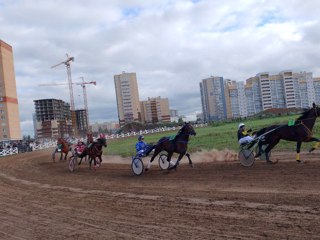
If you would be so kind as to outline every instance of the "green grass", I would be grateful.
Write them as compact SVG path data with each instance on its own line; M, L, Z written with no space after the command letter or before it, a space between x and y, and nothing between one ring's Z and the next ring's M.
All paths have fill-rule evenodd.
M219 150L228 149L236 151L240 150L237 138L237 131L239 122L221 124L218 126L211 126L200 128L196 128L197 136L191 136L188 146L188 151L193 152L201 150L208 150L215 149ZM108 140L108 147L104 149L104 154L109 155L119 155L123 157L128 157L135 154L135 144L137 141L137 136L133 137ZM247 129L251 128L255 131L267 126L275 124L286 124L289 120L297 118L298 114L294 116L285 116L263 119L259 119L243 121L245 124ZM145 141L148 143L155 143L162 137L178 133L175 131L172 132L165 132L154 134L145 135ZM281 141L275 148L275 150L284 151L295 151L296 147L296 142ZM318 120L313 130L315 137L320 137L320 124ZM313 143L303 143L302 146L301 151L306 151Z

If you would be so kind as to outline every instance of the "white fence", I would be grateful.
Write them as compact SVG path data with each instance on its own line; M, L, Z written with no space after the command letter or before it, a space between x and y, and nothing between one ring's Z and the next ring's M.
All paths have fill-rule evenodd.
M14 148L9 148L1 149L0 152L0 157L2 156L6 156L16 154L18 153L18 148L16 147L12 147Z
M129 137L139 135L144 135L156 133L170 131L174 131L178 129L180 129L180 127L161 127L163 128L159 128L147 130L142 130L138 132L134 132L118 134L106 135L106 139L115 139ZM203 127L207 126L207 124L197 124L193 125L194 128Z
M162 132L173 131L174 131L181 128L179 127L161 127L163 128L159 128L147 130L142 130L138 132L132 132L128 133L116 134L106 135L106 139L115 139L128 137L140 135L144 135ZM50 140L52 141L47 141L43 143L30 143L30 148L34 151L55 147L57 145L57 141L55 140ZM19 152L17 147L9 147L0 150L0 157L8 156L9 155L18 154ZM208 124L197 124L193 125L195 128L208 126L206 125Z
M49 148L54 147L57 145L57 141L56 140L52 141L48 141L43 143L30 143L29 148L30 149L33 151L42 150L40 149L45 149ZM0 157L3 157L19 153L19 151L18 147L5 147L7 148L0 149Z

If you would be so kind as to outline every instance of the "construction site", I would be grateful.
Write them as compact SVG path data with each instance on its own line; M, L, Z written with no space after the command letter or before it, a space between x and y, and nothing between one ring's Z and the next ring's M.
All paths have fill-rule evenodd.
M67 72L68 82L62 83L40 84L41 87L55 87L68 85L70 97L70 104L59 99L52 98L44 99L34 100L35 106L35 130L37 138L45 138L68 137L72 136L81 137L86 136L87 133L91 131L89 123L89 115L86 85L96 85L96 81L85 81L84 77L78 77L83 81L77 82L73 82L71 72L71 63L74 62L74 58L66 54L66 60L52 66L51 68L55 68L61 65L65 65ZM73 85L77 85L82 88L83 102L83 108L76 109L73 89Z

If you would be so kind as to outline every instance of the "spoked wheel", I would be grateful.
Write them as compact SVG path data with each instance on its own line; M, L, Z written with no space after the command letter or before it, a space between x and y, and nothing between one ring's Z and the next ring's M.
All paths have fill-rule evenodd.
M70 172L73 172L75 169L75 167L77 163L77 157L75 156L71 156L69 159L68 167L69 167Z
M140 158L136 157L137 158L133 158L131 165L132 170L135 175L140 175L142 174L144 169L144 165L142 160Z
M163 153L161 154L160 154L158 162L159 163L159 167L163 170L167 170L168 169L170 164L169 163L167 160L167 154Z
M254 155L252 151L248 149L242 149L241 151L240 149L239 156L239 160L241 164L242 165L246 167L249 167L253 165L254 161L255 160Z

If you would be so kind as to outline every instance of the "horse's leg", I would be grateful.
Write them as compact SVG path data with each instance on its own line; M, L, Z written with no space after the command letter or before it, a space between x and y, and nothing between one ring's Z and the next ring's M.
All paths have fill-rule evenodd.
M177 166L178 166L180 161L185 154L186 153L180 153L178 158L175 164L176 165L174 165L171 167L169 167L169 170L173 170L172 169L176 170Z
M301 163L300 156L300 151L302 142L300 141L298 141L296 147L296 153L297 151L296 157L296 161L299 163Z
M193 163L191 159L190 155L187 151L185 155L188 157L190 167L193 167Z
M311 152L318 148L320 145L320 140L317 138L312 137L310 140L311 141L315 141L316 142L309 150L309 152Z
M279 143L280 139L273 139L273 141L270 141L273 143L270 143L264 151L265 157L266 155L266 162L269 163L273 163L269 158L269 152Z
M148 163L147 168L146 166L145 171L148 171L149 170L154 159L161 151L161 148L156 148L153 155Z

